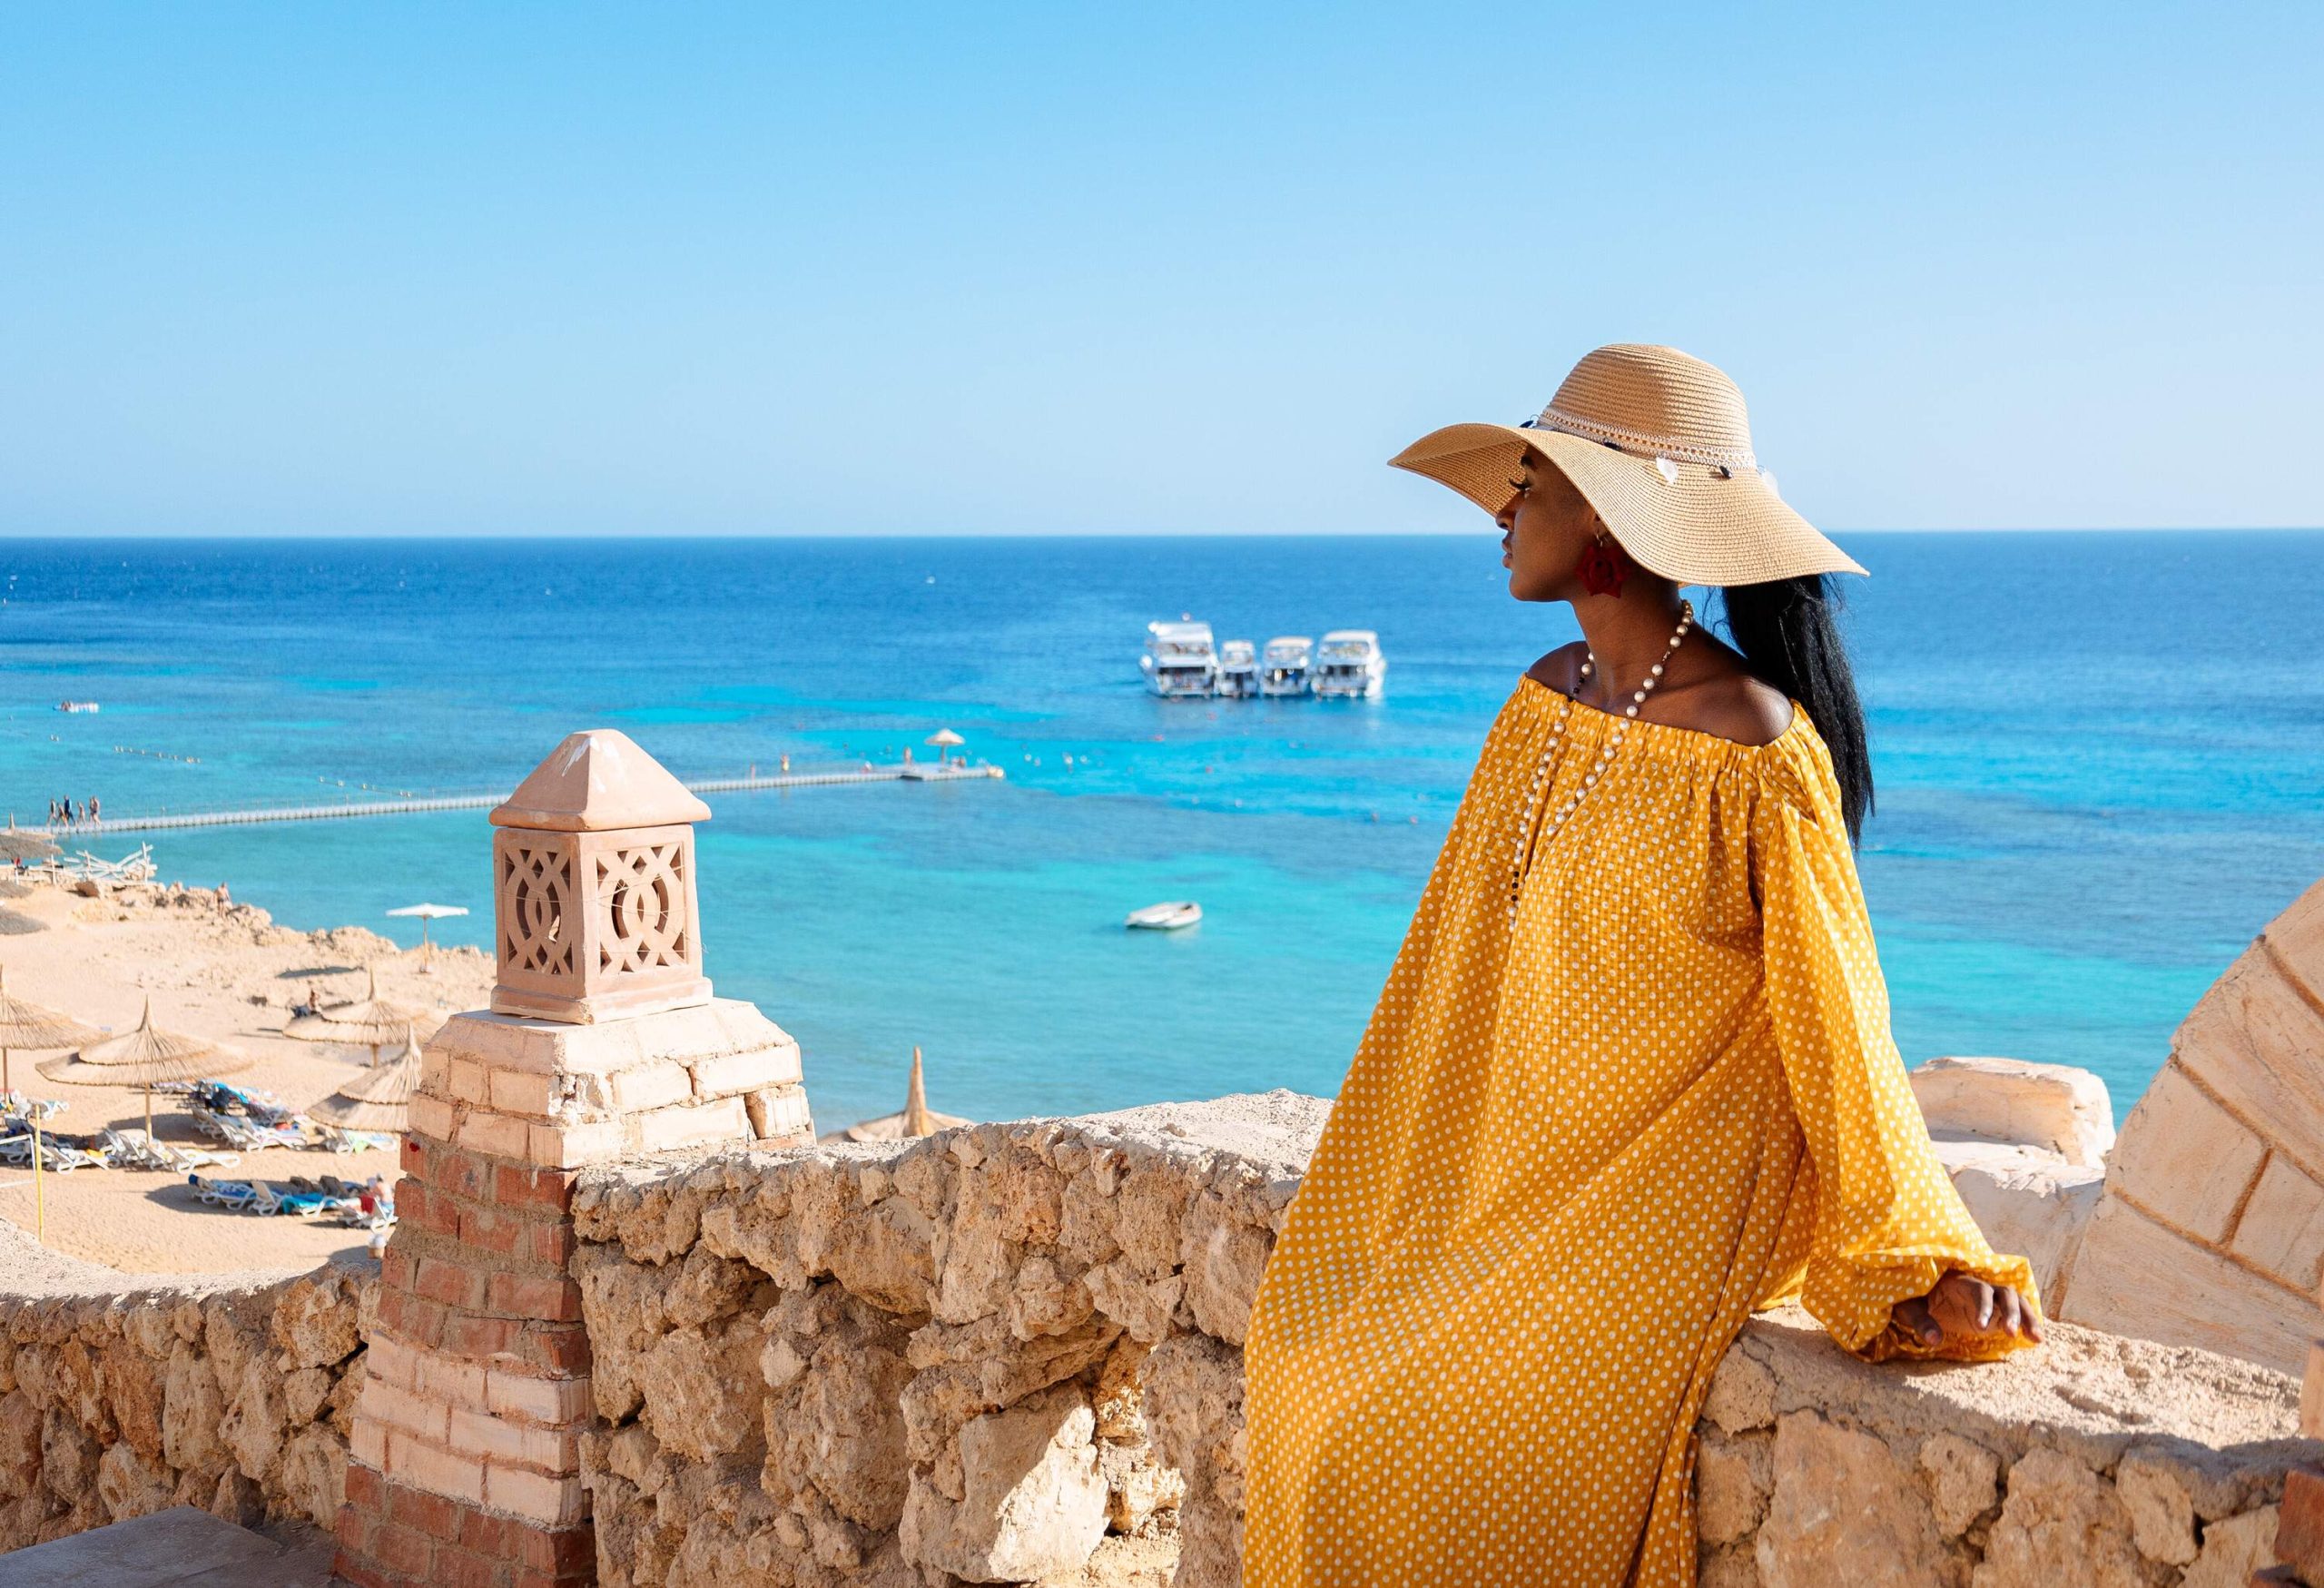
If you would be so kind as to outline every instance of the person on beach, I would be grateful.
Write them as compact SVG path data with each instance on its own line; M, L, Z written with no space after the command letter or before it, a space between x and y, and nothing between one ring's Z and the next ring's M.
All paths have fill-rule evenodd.
M1753 1309L1797 1299L1843 1348L1866 1359L1994 1359L2041 1339L2040 1305L2028 1263L1989 1248L1935 1159L1900 1058L1853 851L1874 800L1863 715L1835 616L1834 573L1866 571L1784 504L1753 451L1742 396L1720 370L1667 347L1610 346L1584 357L1541 414L1519 425L1461 424L1429 434L1392 461L1455 488L1496 517L1514 598L1571 604L1584 636L1534 661L1500 712L1260 1282L1244 1353L1249 1455L1242 1578L1248 1588L1418 1583L1669 1588L1695 1582L1694 1426L1714 1370ZM1684 586L1717 587L1729 644L1699 626Z

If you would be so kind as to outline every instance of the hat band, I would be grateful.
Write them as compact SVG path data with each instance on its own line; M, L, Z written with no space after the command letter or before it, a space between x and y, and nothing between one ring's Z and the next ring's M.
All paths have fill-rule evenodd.
M1661 457L1725 468L1759 469L1754 452L1748 449L1737 450L1711 447L1674 438L1655 437L1611 427L1561 410L1553 404L1545 407L1537 417L1521 422L1519 428L1555 430L1646 457Z

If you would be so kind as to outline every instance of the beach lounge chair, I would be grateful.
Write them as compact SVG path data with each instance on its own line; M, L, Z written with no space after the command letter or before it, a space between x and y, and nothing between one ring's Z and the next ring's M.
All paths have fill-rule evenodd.
M207 1167L226 1167L239 1162L239 1154L183 1148L153 1139L142 1129L125 1128L103 1132L111 1162L116 1167L185 1172Z
M273 1212L278 1201L266 1187L251 1182L207 1179L196 1173L189 1173L188 1181L201 1202L232 1211Z

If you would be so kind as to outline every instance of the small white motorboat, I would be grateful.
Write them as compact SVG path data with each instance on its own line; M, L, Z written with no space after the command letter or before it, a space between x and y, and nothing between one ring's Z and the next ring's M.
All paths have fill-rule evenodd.
M1282 636L1269 639L1263 653L1261 681L1264 695L1274 697L1295 697L1308 694L1314 641L1303 636Z
M1125 926L1133 929L1168 931L1177 930L1198 924L1202 918L1202 909L1196 902L1185 901L1157 903L1133 912L1125 919Z
M1221 697L1242 698L1256 696L1261 691L1256 651L1252 642L1245 639L1229 639L1220 646L1216 686L1216 694Z
M1311 682L1314 695L1324 698L1376 698L1381 695L1387 665L1374 631L1352 629L1330 632L1323 636Z
M1148 624L1146 647L1138 661L1149 689L1156 695L1167 698L1210 697L1215 692L1217 677L1217 657L1209 624L1183 619L1177 622L1156 621Z

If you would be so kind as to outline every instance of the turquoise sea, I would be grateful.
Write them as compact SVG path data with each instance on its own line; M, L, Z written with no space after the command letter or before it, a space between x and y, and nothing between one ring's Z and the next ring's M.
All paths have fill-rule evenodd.
M1492 538L1398 538L7 542L0 627L0 804L34 821L52 796L99 794L109 815L508 786L573 728L619 726L686 778L895 755L948 725L1007 780L718 795L699 848L709 970L722 992L751 998L802 1040L822 1128L898 1107L910 1046L925 1046L934 1105L980 1119L1075 1111L1281 1085L1329 1094L1344 1072L1490 720L1530 660L1575 635L1566 612L1511 603ZM1873 577L1847 580L1850 631L1872 719L1879 799L1860 857L1905 1057L1990 1052L2095 1068L2128 1110L2195 997L2324 866L2324 672L2306 621L2324 608L2324 531L1842 535ZM153 834L163 876L215 883L302 928L355 922L417 941L386 909L424 899L474 907L440 935L488 945L488 828L479 812ZM1135 663L1145 622L1185 611L1230 637L1374 626L1391 659L1386 696L1375 702L1159 702L1144 695ZM1177 936L1125 932L1128 909L1180 896L1203 902L1205 924ZM55 713L65 696L100 700L101 715Z

